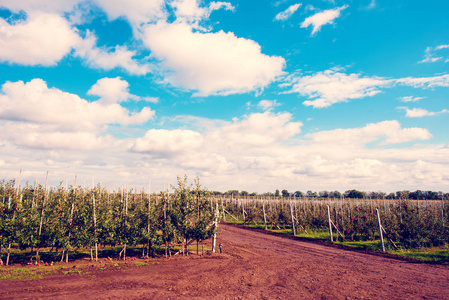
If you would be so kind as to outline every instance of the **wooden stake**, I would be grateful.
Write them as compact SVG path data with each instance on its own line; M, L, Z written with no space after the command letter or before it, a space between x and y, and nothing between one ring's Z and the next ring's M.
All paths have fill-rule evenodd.
M293 233L294 237L296 235L296 231L294 218L293 209L292 203L290 201L290 207L291 217L292 225Z
M330 211L329 206L327 206L327 210L328 216L329 225L330 239L332 243L333 241L332 226L332 224L330 216Z
M382 228L381 223L379 212L379 211L380 210L376 209L377 216L379 228L380 237L381 239L382 251L385 252L385 248L384 244Z
M262 205L263 210L264 226L265 230L267 230L266 214L265 209L265 202L263 202Z
M216 203L215 217L214 224L214 233L213 237L212 252L215 253L216 247L216 237L218 228L218 224L219 212L218 203Z

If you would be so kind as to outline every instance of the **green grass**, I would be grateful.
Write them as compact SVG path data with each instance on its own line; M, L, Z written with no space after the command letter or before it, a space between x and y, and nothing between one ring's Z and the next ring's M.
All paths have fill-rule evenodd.
M367 249L374 251L381 251L382 249L380 240L372 240L370 241L360 241L340 242L337 243L347 246L354 247L354 248Z
M0 269L0 280L19 279L38 279L43 277L43 276L51 274L55 272L55 270L54 269L46 270L38 270L38 267L34 267L30 268L24 268L4 269Z
M396 251L392 251L390 252L400 256L416 259L422 261L428 262L445 263L449 262L449 246L447 245L442 247L438 247L419 249L402 250Z

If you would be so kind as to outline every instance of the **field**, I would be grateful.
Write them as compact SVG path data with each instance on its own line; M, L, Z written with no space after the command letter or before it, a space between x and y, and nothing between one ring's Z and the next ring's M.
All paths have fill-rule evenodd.
M80 298L114 298L133 299L138 298L161 299L371 299L445 299L449 293L449 270L447 266L410 262L325 246L288 239L230 225L224 224L220 226L217 243L223 244L223 253L208 254L202 257L193 253L188 257L177 256L167 259L140 259L135 262L105 261L98 262L78 261L57 265L66 267L40 279L20 279L0 281L0 298L5 299L30 298L51 298L55 299Z
M165 299L175 298L256 299L322 299L409 298L444 299L449 293L449 269L447 264L449 237L448 201L365 199L263 198L239 198L214 196L200 186L197 180L194 185L189 185L186 178L179 178L171 193L150 194L126 188L111 192L99 185L93 188L76 186L51 188L37 184L21 187L13 182L3 182L0 186L1 249L0 298L142 298ZM420 262L416 259L427 260L433 264ZM225 221L218 227L218 219ZM409 258L398 257L397 252Z
M228 198L220 199L223 208L222 212L226 220L254 227L306 237L343 243L343 244L383 251L400 251L410 249L421 249L444 246L449 244L449 215L447 211L449 201L442 199L437 201L401 199L393 200L385 199L304 198L259 198L242 198Z

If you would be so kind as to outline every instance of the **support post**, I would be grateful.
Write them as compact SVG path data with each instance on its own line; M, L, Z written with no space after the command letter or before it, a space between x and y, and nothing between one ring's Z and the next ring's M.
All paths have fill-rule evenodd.
M327 206L327 210L328 216L329 225L330 239L332 243L333 241L332 226L332 224L330 216L330 210L329 206Z
M379 211L380 210L376 209L377 216L379 228L380 237L381 239L382 251L385 252L385 248L384 244L382 228L381 223L379 212Z
M215 216L214 225L214 233L213 237L212 252L215 253L216 251L216 239L218 227L218 222L219 214L218 201L216 204Z
M292 202L290 202L290 207L291 217L292 225L293 233L294 237L296 235L296 231L294 218L293 209Z
M263 201L262 208L263 206L263 210L264 226L265 230L267 230L266 214L265 209L265 204Z

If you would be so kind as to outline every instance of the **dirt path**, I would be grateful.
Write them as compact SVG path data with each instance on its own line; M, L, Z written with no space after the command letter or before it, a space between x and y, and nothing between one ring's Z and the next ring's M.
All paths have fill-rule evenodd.
M188 258L178 257L167 260L159 259L152 261L150 265L119 270L111 270L111 262L103 267L103 271L96 265L84 266L83 273L79 274L49 276L38 280L12 280L0 282L0 299L45 298L75 299L86 298L159 299L349 299L449 299L449 267L440 265L418 264L296 241L222 224L218 242L223 244L224 254L209 255L202 258L193 255Z

